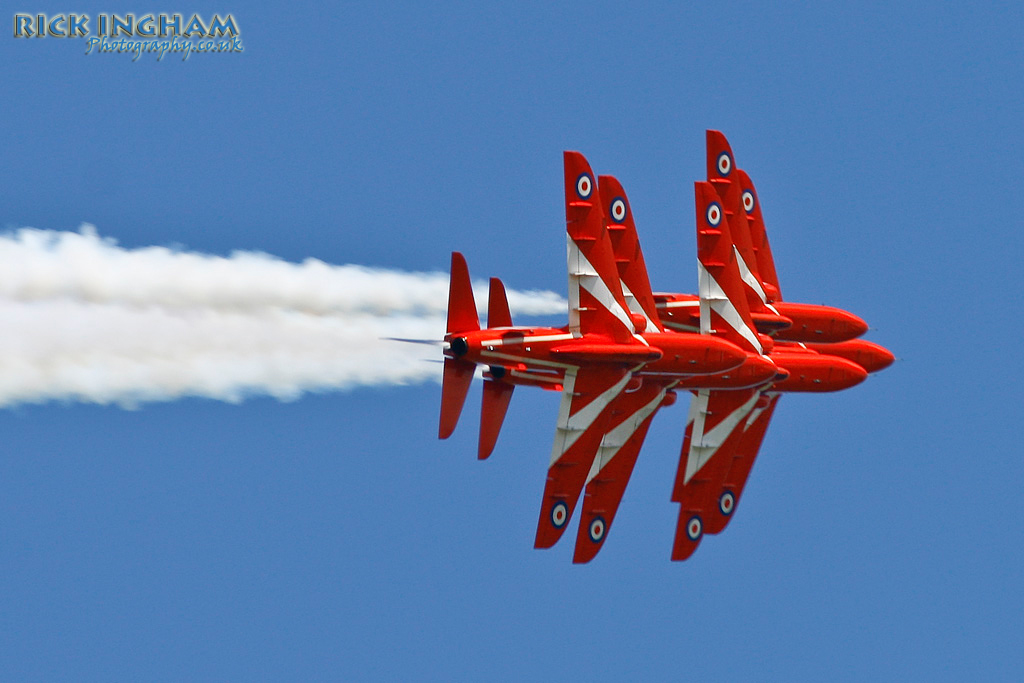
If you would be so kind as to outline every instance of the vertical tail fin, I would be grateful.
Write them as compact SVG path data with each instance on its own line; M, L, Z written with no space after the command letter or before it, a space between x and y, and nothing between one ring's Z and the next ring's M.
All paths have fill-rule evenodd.
M479 330L480 327L467 264L463 255L458 252L452 252L451 264L446 333L454 333Z
M782 301L778 278L763 218L759 200L753 184L749 176L741 169L737 169L737 179L742 189L742 195L743 207L746 213L750 229L752 246L754 250L762 285L769 302Z
M491 278L489 283L488 312L487 322L488 328L503 327L512 327L512 320L503 283L497 278Z
M701 333L708 334L713 332L749 352L761 354L763 350L748 307L744 283L741 279L729 224L716 191L709 182L696 182L695 187L699 285L700 317Z
M629 202L621 183L613 176L601 175L599 181L605 222L612 244L614 256L624 296L631 315L643 317L645 332L659 332L664 330L659 319L637 231Z
M708 181L716 190L729 223L738 266L749 308L752 313L764 313L768 298L763 286L752 238L746 207L748 198L739 180L739 173L731 147L723 133L709 129L706 133Z
M453 432L459 419L474 374L475 364L458 358L457 350L448 349L444 362L442 385L441 410L439 424L439 439L447 439ZM480 328L467 264L462 254L453 251L451 261L451 270L448 307L446 338L451 344L453 334L478 330Z
M632 341L635 328L623 295L610 239L604 223L596 179L590 166L581 153L566 151L564 155L565 198L568 242L567 260L569 280L569 326L574 335L593 333L610 337L618 342Z

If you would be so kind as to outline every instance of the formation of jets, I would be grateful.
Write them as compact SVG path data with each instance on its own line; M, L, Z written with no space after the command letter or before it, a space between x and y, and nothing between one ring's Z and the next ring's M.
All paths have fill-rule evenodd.
M695 551L705 534L719 534L731 520L780 395L789 392L827 392L850 388L893 362L893 355L882 346L857 338L869 329L859 317L836 308L783 301L755 187L737 164L726 138L719 131L707 131L707 180L695 183L698 294L653 293L626 192L613 176L595 176L583 154L564 152L569 288L568 325L560 328L514 327L501 280L490 279L486 327L480 326L465 258L457 252L452 254L439 436L444 440L454 431L477 365L485 366L478 458L487 458L493 450L515 386L528 385L561 392L555 436L534 547L549 548L559 540L579 507L579 522L573 562L589 562L605 542L651 421L661 407L673 404L680 390L693 393L672 498L680 507L671 559L684 560Z

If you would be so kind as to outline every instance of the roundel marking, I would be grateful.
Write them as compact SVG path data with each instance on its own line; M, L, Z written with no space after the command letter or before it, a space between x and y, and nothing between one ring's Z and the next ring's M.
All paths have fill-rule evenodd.
M724 152L719 155L716 163L719 174L724 177L729 175L732 169L732 161L731 156L726 152Z
M594 184L592 179L588 173L583 173L577 178L576 185L576 192L581 199L588 199L592 194L594 188Z
M732 514L735 506L735 495L730 491L724 491L720 497L719 502L719 507L722 514L728 516Z
M716 228L721 222L722 218L722 208L716 201L708 205L706 216L708 224Z
M698 515L694 515L687 523L686 530L687 537L692 541L695 541L699 540L702 534L702 523L701 519Z
M552 524L559 529L565 526L568 518L568 509L566 503L562 501L558 501L552 508L551 515Z
M604 537L606 530L606 524L602 517L598 516L593 519L588 528L590 540L595 543L600 542Z
M611 204L610 211L611 218L617 223L622 223L625 219L627 215L627 209L626 204L623 198L615 198Z
M749 190L744 190L742 194L742 202L744 210L749 214L754 210L755 205L756 201L753 192Z

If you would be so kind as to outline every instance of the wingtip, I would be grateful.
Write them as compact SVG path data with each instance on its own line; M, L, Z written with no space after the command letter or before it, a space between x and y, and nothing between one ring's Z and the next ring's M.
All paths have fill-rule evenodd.
M561 539L571 519L573 510L566 500L559 499L546 500L542 508L535 538L534 549L544 549L552 547Z
M703 537L703 521L700 515L691 512L683 509L680 513L673 545L671 559L673 561L682 561L691 557L698 547Z
M577 548L573 556L572 563L579 565L587 564L593 560L597 553L596 551L588 552L583 552L578 545Z
M607 536L608 526L602 518L595 517L585 524L581 521L577 536L573 559L573 564L584 564L588 563L595 558L600 551ZM600 538L593 538L588 530L599 520L602 526L600 530Z

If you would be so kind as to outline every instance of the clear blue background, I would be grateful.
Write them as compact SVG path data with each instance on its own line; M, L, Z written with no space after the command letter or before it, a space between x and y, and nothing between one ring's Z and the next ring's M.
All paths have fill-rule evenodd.
M658 415L605 548L590 566L572 566L572 534L549 552L531 549L558 396L520 390L491 461L475 462L478 387L452 440L435 440L439 386L387 387L311 396L289 404L255 398L236 406L195 399L126 410L68 403L0 411L0 678L7 680L525 680L896 680L1018 680L1024 660L1020 314L1024 156L1024 18L1020 3L788 3L772 10L753 3L506 3L259 3L150 6L112 1L49 5L42 12L233 12L243 35L244 54L175 56L84 55L85 40L0 38L0 224L70 230L87 220L128 247L168 243L222 255L236 249L414 270L444 270L451 250L464 251L474 276L500 275L510 287L565 290L561 150L582 150L599 173L615 173L630 194L655 288L691 292L695 287L692 182L704 175L704 129L721 128L758 186L786 299L837 305L861 314L902 361L852 390L836 395L783 397L733 525L681 565L668 561L677 509L669 500L687 402Z

